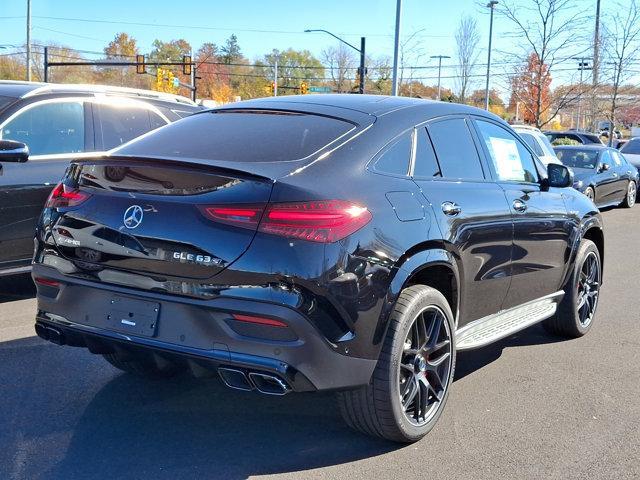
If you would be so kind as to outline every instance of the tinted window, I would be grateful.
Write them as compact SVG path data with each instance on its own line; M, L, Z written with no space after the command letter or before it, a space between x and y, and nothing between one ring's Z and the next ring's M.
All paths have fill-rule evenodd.
M103 148L106 150L116 147L137 137L151 130L149 111L143 108L117 104L113 105L102 104L99 106L102 126L102 134Z
M622 147L620 151L623 153L626 153L636 155L640 154L640 138L635 138L630 140Z
M39 104L20 113L3 127L0 136L4 139L14 140L25 143L29 148L31 155L74 153L84 151L84 108L82 102L56 102Z
M356 127L351 123L333 118L310 114L275 111L254 110L249 112L236 110L227 112L215 111L189 116L162 129L156 134L136 142L126 149L126 154L159 154L165 156L179 155L185 157L244 162L271 162L295 160L309 156ZM176 138L184 140L176 143Z
M427 128L444 178L474 179L485 179L478 154L469 130L464 119L457 118L435 122Z
M148 114L149 114L150 124L151 130L158 128L167 124L167 120L166 122L160 115L153 111L149 111Z
M478 120L476 121L493 163L498 179L505 181L520 181L533 182L537 181L537 175L534 161L531 154L517 137L505 129L493 123Z
M591 143L598 144L602 144L602 143L599 137L595 135L591 134L583 134L583 136L586 141L585 143Z
M595 168L598 160L598 150L562 149L558 149L556 152L558 157L562 164L569 167L593 169Z
M382 152L375 164L375 170L381 172L399 175L407 175L409 168L409 162L411 153L412 139L411 134L404 134L401 138L396 140Z
M536 154L540 156L544 154L541 148L536 140L533 135L529 133L519 132L520 137L527 143Z
M441 176L441 173L431 141L425 128L418 128L416 132L417 136L415 161L414 170L414 176L419 177L436 177Z

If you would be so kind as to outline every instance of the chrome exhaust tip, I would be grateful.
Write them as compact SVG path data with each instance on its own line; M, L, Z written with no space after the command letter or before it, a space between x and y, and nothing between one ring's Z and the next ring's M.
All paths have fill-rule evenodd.
M223 382L227 387L238 390L249 391L253 390L253 386L250 382L246 375L243 371L235 369L223 367L218 368L218 372Z
M261 393L271 395L284 395L291 390L287 384L281 379L272 375L254 372L249 373L250 380L257 390Z

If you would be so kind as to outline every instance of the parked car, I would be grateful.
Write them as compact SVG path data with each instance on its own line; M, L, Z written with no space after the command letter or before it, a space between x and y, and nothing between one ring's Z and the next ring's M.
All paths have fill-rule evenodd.
M600 131L600 136L608 138L609 136L609 126L604 126ZM622 134L620 130L616 129L613 130L614 133L613 138L616 139L620 139L622 138Z
M202 109L186 98L149 91L89 85L62 85L26 82L0 81L0 139L19 142L20 145L5 144L5 150L0 152L0 224L0 242L3 246L0 256L0 276L28 271L33 251L33 238L36 221L52 188L62 178L71 158L85 158L99 155L140 135ZM26 148L29 155L16 157L11 151ZM11 158L20 158L18 163Z
M637 168L640 168L640 137L636 137L631 139L622 146L620 150L626 160Z
M567 140L575 142L578 144L588 145L590 144L603 145L603 144L597 133L586 132L575 130L571 130L567 131L545 131L544 133L553 145L560 141L565 141Z
M38 226L32 275L37 287L37 335L57 344L86 347L120 369L137 374L165 377L188 371L198 375L216 371L229 387L273 394L337 389L340 409L348 424L361 431L399 442L417 441L433 427L444 408L453 380L457 351L484 346L541 321L550 332L570 337L585 335L593 324L602 277L604 238L601 218L592 202L573 189L570 169L553 162L544 170L531 150L505 122L489 112L464 105L407 98L360 95L305 95L267 98L238 103L199 113L112 151L107 157L74 162L63 180L51 194Z
M638 178L638 170L625 159L616 149L603 146L587 145L579 146L562 146L554 147L559 159L565 166L572 168L574 175L574 188L582 192L600 208L620 205L626 207L632 207L636 201Z
M542 133L538 128L526 125L512 125L512 127L529 146L545 166L551 163L560 163L547 136Z

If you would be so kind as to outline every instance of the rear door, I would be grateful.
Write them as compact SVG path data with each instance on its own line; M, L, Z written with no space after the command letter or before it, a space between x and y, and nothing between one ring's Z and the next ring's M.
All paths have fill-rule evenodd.
M0 263L28 262L32 256L35 225L46 199L53 187L63 176L71 159L93 150L93 134L91 116L91 108L83 98L55 98L31 103L16 111L0 125L0 138L24 142L30 148L30 157L26 163L0 163L0 190L2 194L0 205Z
M596 204L610 204L620 200L622 187L620 186L621 181L619 173L617 171L609 150L605 150L600 154L598 166L599 173L596 174L596 180L597 184L596 189Z
M552 188L547 191L542 191L533 155L519 138L501 125L485 119L476 118L474 122L486 157L489 161L492 174L504 191L513 219L513 249L511 265L511 284L503 306L506 309L528 302L553 293L561 289L570 256L572 241L579 226L568 219L561 189Z
M629 182L632 178L632 172L630 167L621 157L617 151L612 149L608 151L612 162L612 168L618 176L617 186L616 190L621 203L626 197Z
M479 318L498 312L503 304L510 281L508 274L513 239L511 214L502 189L490 177L486 166L482 162L466 118L461 116L437 120L416 129L416 151L412 173L414 181L418 184L424 196L433 207L446 248L457 258L461 278L459 320L459 326Z

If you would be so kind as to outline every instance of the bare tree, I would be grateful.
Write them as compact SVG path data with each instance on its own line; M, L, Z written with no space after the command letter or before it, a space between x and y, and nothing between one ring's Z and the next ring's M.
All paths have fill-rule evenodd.
M522 106L530 112L536 126L541 127L551 122L562 109L576 102L585 91L583 87L573 82L568 88L556 89L557 94L546 100L543 94L545 85L549 84L556 69L564 62L570 60L568 53L575 44L577 33L584 24L585 19L573 0L531 0L517 3L513 0L501 1L499 12L512 23L515 29L514 36L520 40L520 52L511 54L513 60L525 65L532 54L535 55L537 67L535 74L530 76L530 88L534 93L532 100L516 98L517 101L523 101ZM573 52L573 55L579 55L583 52Z
M460 21L455 36L457 47L457 79L456 79L459 101L461 104L466 102L468 93L472 90L472 73L477 61L479 53L478 46L480 40L480 36L478 32L476 19L470 16L463 16Z
M425 53L420 41L419 36L425 29L421 29L416 31L415 31L404 39L400 41L399 64L399 89L401 89L404 83L411 85L415 74L415 70L412 66L418 65Z
M351 49L340 42L337 47L329 47L321 52L321 60L328 68L331 80L335 89L339 92L346 92L350 91L352 82L348 75L350 71L355 70L357 63L355 56Z
M607 115L611 125L615 125L617 111L620 106L619 100L624 90L624 85L633 75L633 68L640 58L640 12L636 0L631 0L627 7L620 4L615 6L617 14L608 17L604 27L606 41L604 51L607 61L607 66L611 68L611 78L610 103ZM613 136L610 131L610 145Z

